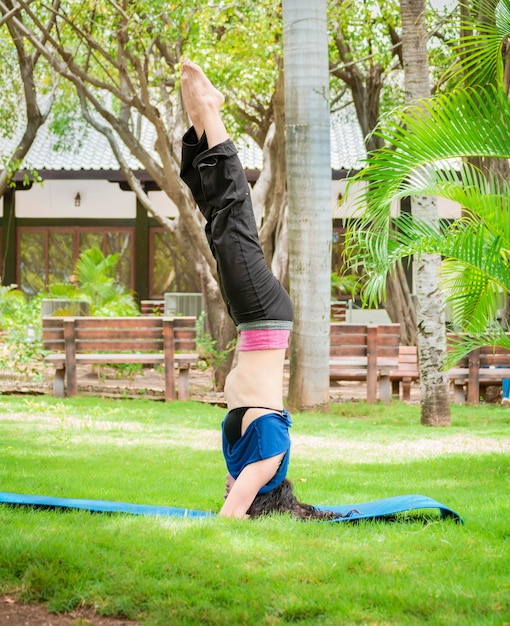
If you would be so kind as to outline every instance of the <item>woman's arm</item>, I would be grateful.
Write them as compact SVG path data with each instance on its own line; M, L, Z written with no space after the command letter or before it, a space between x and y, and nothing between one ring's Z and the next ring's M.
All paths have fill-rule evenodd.
M232 484L227 496L225 503L220 511L219 515L228 517L232 517L241 519L247 517L247 512L261 487L268 483L276 473L285 453L284 453L247 465Z

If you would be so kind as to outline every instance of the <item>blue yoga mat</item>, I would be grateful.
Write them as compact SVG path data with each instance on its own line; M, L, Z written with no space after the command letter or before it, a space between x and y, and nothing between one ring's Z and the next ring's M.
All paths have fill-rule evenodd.
M199 518L214 517L214 513L183 508L164 506L135 504L103 500L78 499L0 492L0 503L16 505L50 508L78 509L96 512L111 513L124 513L136 515L147 515L167 517ZM456 512L435 500L424 495L405 495L361 503L345 505L325 505L317 506L318 509L333 511L345 516L330 521L335 522L382 518L403 512L424 509L439 509L442 518L452 518L462 523L462 519Z
M352 521L362 519L371 519L382 518L400 513L424 509L439 509L441 518L452 518L459 522L464 522L459 514L448 507L429 497L421 495L416 494L393 497L361 503L345 505L321 505L316 508L342 514L344 516L331 521Z

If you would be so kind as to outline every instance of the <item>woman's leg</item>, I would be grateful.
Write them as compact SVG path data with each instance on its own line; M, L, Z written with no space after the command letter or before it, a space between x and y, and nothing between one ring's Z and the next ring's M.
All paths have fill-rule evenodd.
M502 395L503 399L510 399L510 378L504 378L502 381Z
M248 183L233 142L229 139L220 116L223 98L197 66L186 60L183 64L182 83L183 101L194 127L184 135L181 177L189 187L206 221L205 229L209 244L217 263L220 286L230 315L241 330L246 323L249 328L290 329L292 317L292 307L289 296L268 268L260 244L252 208ZM253 357L240 359L236 370L239 375L236 380L243 386L246 380L257 388L256 399L252 400L255 407L271 406L266 399L269 389L278 379L279 393L271 392L276 398L276 405L280 404L283 393L282 381L284 350L261 348L256 351L251 347ZM236 480L228 483L226 500L220 515L243 517L258 492L277 473L283 454L245 464ZM261 371L256 367L261 350L269 357L267 366ZM239 389L239 397L245 399L247 392Z
M194 127L183 139L182 179L189 185L202 213L206 219L206 232L213 254L216 258L222 291L231 315L237 325L250 324L265 321L288 322L284 326L276 324L276 328L288 327L292 319L292 307L289 296L268 268L260 244L252 208L248 183L233 142L229 139L220 115L223 97L213 86L199 67L188 61L183 61L182 84L183 101Z

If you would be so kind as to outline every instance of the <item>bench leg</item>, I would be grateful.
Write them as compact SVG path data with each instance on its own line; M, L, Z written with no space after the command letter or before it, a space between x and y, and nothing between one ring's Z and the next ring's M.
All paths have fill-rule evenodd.
M390 403L391 399L391 383L389 375L381 374L379 381L379 391L380 401L386 404Z
M456 404L464 404L465 400L464 381L462 380L454 380L453 383L454 400Z
M392 391L392 398L398 400L400 397L400 381L398 380L393 380L391 381Z
M179 367L178 378L178 400L185 401L189 400L189 366L187 365L185 366Z
M65 397L65 367L63 366L55 369L55 374L53 384L53 393L55 397Z
M403 378L402 381L402 400L405 402L409 402L411 398L411 391L412 379L410 378Z
M476 404L480 404L480 387L478 379L474 380L470 379L468 382L467 399L469 403Z
M70 364L66 359L66 365L65 369L66 375L66 393L68 397L75 396L77 393L77 371L75 362Z

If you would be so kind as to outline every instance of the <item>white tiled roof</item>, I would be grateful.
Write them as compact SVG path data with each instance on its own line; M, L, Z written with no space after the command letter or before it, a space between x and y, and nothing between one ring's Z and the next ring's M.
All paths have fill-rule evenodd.
M90 127L84 136L77 138L71 150L54 150L55 139L46 124L38 134L23 164L25 168L39 170L97 171L104 170L118 170L119 166L106 137ZM331 118L331 165L334 170L349 169L358 169L366 155L362 134L358 123L337 117ZM246 169L262 169L262 151L250 137L244 137L236 141L241 161ZM147 125L144 131L143 143L152 153L155 139L154 130ZM15 140L0 137L0 157L8 155L13 148ZM127 149L123 148L124 157L131 169L143 169L142 165Z
M360 169L363 161L366 157L366 150L361 130L358 123L351 119L332 115L330 131L331 153L331 166L333 170L343 170ZM236 141L238 147L241 160L245 168L261 170L262 165L262 152L255 142L250 137L244 137Z
M361 129L358 123L352 119L341 118L336 116L331 116L331 123L330 135L331 147L331 166L333 170L343 170L360 169L367 155L364 140Z
M40 130L24 161L24 166L38 170L67 170L71 171L90 170L119 170L119 165L106 137L91 127L80 137L76 138L71 148L55 150L56 137L50 131L48 125L44 125ZM131 169L143 169L139 161L120 143L124 157ZM0 154L4 155L11 151L15 139L7 140L0 136ZM152 136L145 132L144 145L149 146L154 144Z

